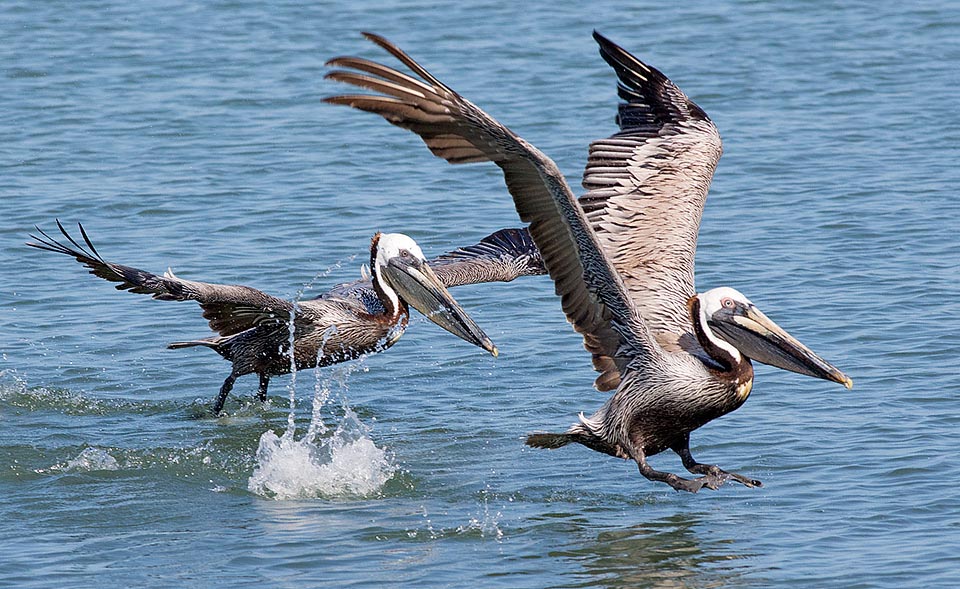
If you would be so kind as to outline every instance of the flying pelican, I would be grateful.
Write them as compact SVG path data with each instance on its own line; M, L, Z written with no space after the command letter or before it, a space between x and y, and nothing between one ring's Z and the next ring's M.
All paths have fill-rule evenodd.
M768 319L744 296L730 287L694 293L694 254L703 205L722 148L718 132L706 114L662 74L595 32L601 55L619 76L618 133L592 143L582 185L588 190L578 200L551 159L441 82L384 37L364 35L406 65L416 77L359 57L337 57L326 64L337 68L326 77L380 93L333 96L325 101L379 114L389 122L418 134L434 154L452 163L492 161L501 168L521 219L527 223L562 302L562 308L592 356L598 391L616 391L599 410L559 434L532 434L526 439L529 446L554 449L575 442L610 455L635 461L644 477L693 493L705 486L714 490L730 478L752 488L761 482L696 461L689 450L690 432L744 404L754 382L751 360L852 386L851 380ZM669 449L677 453L688 471L701 476L691 480L653 469L647 458Z
M450 295L445 286L494 281L508 281L522 275L545 274L538 252L525 230L505 229L490 235L477 244L449 252L428 263L418 245L407 235L378 233L372 238L370 252L372 278L339 285L315 299L290 302L246 286L212 284L181 279L168 270L163 276L107 261L97 252L82 225L77 224L85 246L78 243L57 220L58 228L69 244L58 241L39 228L28 246L71 256L90 269L90 273L117 284L116 289L151 295L158 300L197 301L216 336L168 344L171 349L198 346L210 347L233 365L221 387L213 409L219 415L237 377L255 372L259 377L258 398L265 402L270 377L291 372L290 345L290 323L294 325L294 353L296 369L330 365L389 348L402 336L408 322L410 304L442 328L496 356L498 349Z

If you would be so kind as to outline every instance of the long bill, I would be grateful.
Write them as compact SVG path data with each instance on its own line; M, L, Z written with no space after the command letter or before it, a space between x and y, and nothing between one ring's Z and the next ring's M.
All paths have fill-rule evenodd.
M834 366L820 357L768 318L751 304L740 312L718 321L712 320L708 323L712 329L746 356L756 361L783 369L843 384L848 389L852 388L853 382L850 378Z
M499 351L492 341L455 300L431 268L425 263L419 260L409 262L394 258L382 270L400 297L437 325L466 341L484 349L496 357Z

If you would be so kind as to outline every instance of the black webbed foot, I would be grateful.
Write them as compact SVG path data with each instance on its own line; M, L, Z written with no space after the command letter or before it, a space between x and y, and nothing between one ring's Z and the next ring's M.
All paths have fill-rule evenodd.
M716 481L718 487L730 480L751 488L756 487L762 487L762 482L756 479L751 479L738 473L730 472L724 470L715 465L709 465L698 463L687 466L691 473L704 474L706 478Z
M726 473L730 478L739 483L747 487L751 488L758 487L762 487L763 485L761 481L757 479L752 479L744 476L737 473Z
M709 488L717 488L722 485L728 480L732 480L749 488L762 487L762 482L756 479L752 479L740 474L726 471L715 465L710 465L698 462L693 458L689 448L689 439L687 436L681 444L673 448L675 452L679 455L685 468L691 473L705 475L705 478L710 478L715 487L705 483Z
M710 473L700 479L704 481L704 486L712 490L718 490L729 478L724 474Z
M668 473L663 482L668 484L677 491L683 491L692 493L696 493L705 486L709 487L704 477L695 479L687 479Z
M654 470L646 461L645 457L642 455L636 459L640 471L643 476L650 480L665 483L669 485L675 490L696 493L705 486L711 489L717 489L723 482L715 476L706 476L694 479L686 479L675 474Z

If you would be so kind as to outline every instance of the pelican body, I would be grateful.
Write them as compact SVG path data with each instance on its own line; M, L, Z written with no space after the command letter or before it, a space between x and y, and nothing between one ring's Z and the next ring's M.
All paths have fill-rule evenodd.
M568 320L582 337L597 372L596 389L614 393L601 408L561 433L539 433L528 436L527 445L554 449L575 442L606 454L635 461L644 477L693 493L705 486L714 490L730 479L754 488L760 481L695 461L688 448L691 431L742 406L754 385L751 359L852 387L852 381L767 318L742 294L726 286L697 294L694 289L694 257L700 220L710 182L721 153L720 135L706 113L660 72L595 32L602 58L614 69L618 79L618 132L591 144L582 183L588 192L576 198L554 161L429 73L403 51L382 37L365 32L366 37L402 62L411 74L357 56L330 59L328 78L374 92L329 97L326 101L378 114L392 124L417 133L435 155L453 163L492 161L501 168L518 212L539 249ZM669 449L679 454L686 469L701 476L691 479L653 469L647 458Z
M212 284L181 279L168 270L162 276L102 259L82 226L78 226L85 245L78 243L57 221L58 228L69 244L58 241L39 229L31 247L72 256L95 275L118 284L116 289L151 295L158 300L197 301L216 336L168 344L170 349L199 346L211 348L232 364L232 370L223 383L214 405L214 413L220 413L237 377L249 374L259 375L258 399L265 401L270 377L297 370L334 364L387 349L400 339L408 323L411 305L439 326L496 356L498 349L448 293L445 286L497 280L506 281L522 275L544 273L536 248L523 230L502 230L473 245L443 255L436 260L439 276L427 261L418 245L406 235L377 233L371 240L370 257L371 278L337 286L317 298L293 302L284 300L247 286ZM289 351L293 341L293 362Z

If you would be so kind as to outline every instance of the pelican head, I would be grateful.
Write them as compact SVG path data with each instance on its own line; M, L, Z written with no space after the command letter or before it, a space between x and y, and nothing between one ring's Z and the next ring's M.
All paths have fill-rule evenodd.
M389 234L377 234L374 239L373 273L378 278L381 287L397 309L399 297L441 327L468 342L478 346L497 356L499 351L490 339L453 298L444 285L429 266L422 251L412 238L404 234L393 233Z
M719 287L697 295L700 301L700 322L710 340L737 358L741 355L759 362L787 370L840 383L849 389L853 384L852 380L838 369L817 355L764 315L750 300L733 288Z

